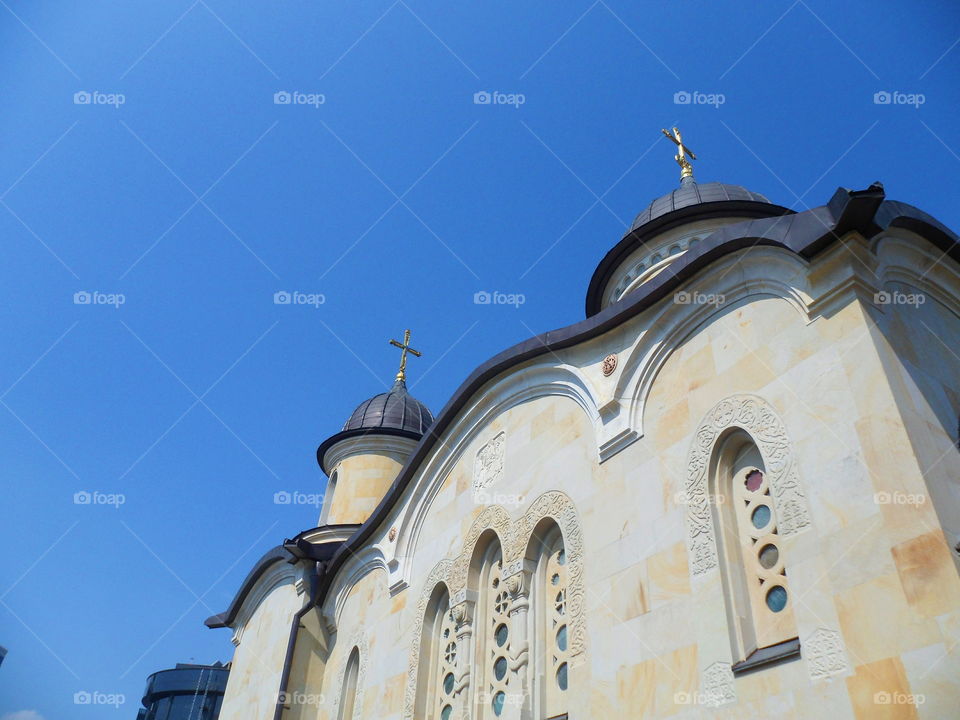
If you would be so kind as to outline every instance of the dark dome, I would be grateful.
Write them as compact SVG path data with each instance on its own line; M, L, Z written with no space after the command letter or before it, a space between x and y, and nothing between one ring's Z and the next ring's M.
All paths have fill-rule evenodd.
M409 394L403 381L397 381L389 392L379 394L365 401L358 406L343 426L342 431L349 431L378 429L397 430L422 436L433 422L434 417L428 408Z
M684 183L677 189L652 201L646 208L637 215L628 233L657 218L679 209L700 204L731 201L769 203L766 197L740 186L716 182L700 183L690 181Z

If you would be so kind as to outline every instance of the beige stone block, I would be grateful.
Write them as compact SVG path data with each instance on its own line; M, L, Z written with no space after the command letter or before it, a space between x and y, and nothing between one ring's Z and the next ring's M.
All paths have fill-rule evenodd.
M624 622L649 611L649 607L645 585L647 581L646 574L646 566L642 561L612 576L607 584L608 592L596 599L602 602L608 612L617 620Z
M924 617L934 617L957 609L960 605L960 579L941 532L936 530L895 546L891 550L906 597L911 607Z
M867 664L856 666L854 674L845 679L857 720L911 720L918 717L915 705L909 702L911 691L904 668L899 658L890 657Z
M689 569L687 559L687 551L685 542L677 542L667 549L651 556L647 560L647 579L649 590L649 607L656 608L663 604L670 602L679 596L690 596L690 590Z
M653 660L656 685L656 699L655 703L657 716L666 717L688 709L689 705L688 698L696 694L699 686L699 682L696 645L688 645L668 654L664 654Z
M829 720L853 720L855 714L846 684L841 678L825 682L808 683L807 687L795 690L793 694L795 711L798 718L829 718Z
M960 716L960 650L955 646L941 643L904 654L901 659L911 686L911 693L914 697L918 715L922 719L938 720Z
M632 716L637 717L653 717L656 708L657 684L656 660L652 659L622 668L617 672L617 700L618 708L629 708Z
M882 576L835 595L842 633L845 638L852 665L861 665L898 655L903 652L939 642L943 640L936 622L921 617L908 606L898 574Z

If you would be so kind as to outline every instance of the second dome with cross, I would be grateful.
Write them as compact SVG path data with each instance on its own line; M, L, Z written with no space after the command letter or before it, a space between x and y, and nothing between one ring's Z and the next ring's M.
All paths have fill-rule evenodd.
M427 406L412 396L406 386L406 364L408 354L420 358L421 352L410 346L410 330L405 330L403 341L390 340L390 344L401 350L400 366L391 389L373 396L359 404L339 431L322 442L317 450L317 462L330 479L325 498L320 524L361 524L382 498L415 446L433 423L434 417Z

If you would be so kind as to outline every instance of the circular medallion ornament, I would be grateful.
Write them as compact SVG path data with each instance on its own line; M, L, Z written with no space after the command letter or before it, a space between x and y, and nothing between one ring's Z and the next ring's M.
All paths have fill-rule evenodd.
M391 528L388 533L388 538L390 542L392 542L396 539L397 535L397 531L396 527L391 527Z
M602 371L604 376L611 376L617 367L618 359L616 354L609 354L604 359L602 365Z

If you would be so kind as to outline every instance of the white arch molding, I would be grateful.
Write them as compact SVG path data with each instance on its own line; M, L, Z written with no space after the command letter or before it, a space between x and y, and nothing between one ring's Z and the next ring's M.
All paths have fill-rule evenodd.
M570 365L557 365L555 356L545 356L540 362L553 364L534 365L501 377L474 395L474 404L464 410L459 418L445 433L445 439L438 451L432 454L419 472L409 500L392 522L385 523L386 527L395 526L399 531L388 563L390 591L394 593L408 586L412 559L416 554L420 533L431 506L444 481L474 439L499 415L529 400L553 396L567 397L581 407L594 428L598 447L603 426L598 407L598 393L580 368ZM429 477L428 483L418 482Z
M695 432L687 464L685 484L687 542L691 572L696 577L719 567L718 552L710 498L709 467L716 446L729 429L739 428L748 433L756 445L763 459L773 492L779 531L784 537L790 537L811 526L808 504L800 482L797 463L783 423L769 404L757 395L733 395L721 401L710 410Z

